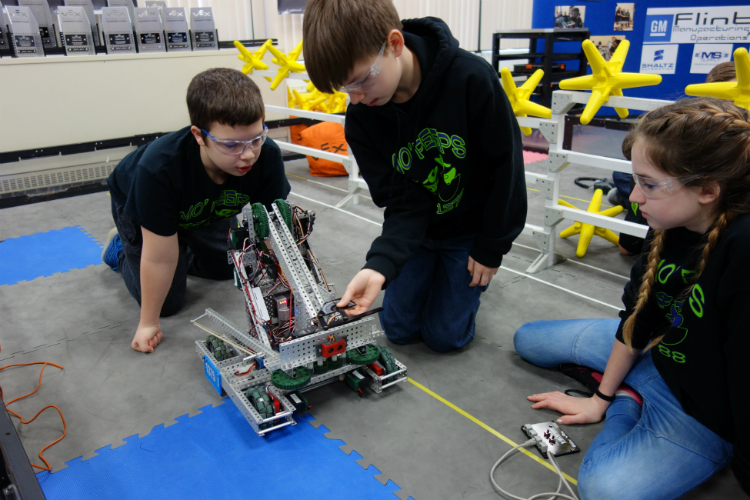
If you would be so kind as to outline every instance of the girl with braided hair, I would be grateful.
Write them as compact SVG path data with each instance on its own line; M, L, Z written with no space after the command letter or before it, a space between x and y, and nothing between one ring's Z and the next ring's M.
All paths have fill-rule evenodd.
M592 398L576 398L557 392L529 396L534 408L548 408L561 412L558 424L581 424L598 422L607 414L603 429L592 442L578 474L578 488L582 499L674 499L683 495L729 464L746 493L750 493L750 402L750 128L747 111L723 100L705 98L682 100L647 113L624 140L623 152L632 162L636 184L630 200L638 203L650 227L642 255L634 266L623 296L625 308L616 319L595 319L528 322L517 331L513 340L519 356L539 366L551 368L572 363L592 381Z

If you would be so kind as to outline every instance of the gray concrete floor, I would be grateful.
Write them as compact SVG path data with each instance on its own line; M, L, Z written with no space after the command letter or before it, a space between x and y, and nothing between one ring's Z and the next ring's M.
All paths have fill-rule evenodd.
M477 422L518 443L524 440L519 426L555 418L555 412L531 410L526 395L580 386L558 373L537 368L521 360L513 351L512 336L518 327L529 320L616 316L623 287L635 259L621 256L613 246L596 237L584 259L574 258L577 237L558 241L557 252L573 258L530 277L521 274L539 253L530 237L520 236L482 300L475 341L460 351L438 355L422 345L390 346L396 357L408 366L410 378L461 410L457 411L413 383L403 383L379 395L368 393L361 399L342 384L329 385L309 393L315 425L322 424L346 444L344 451L357 450L364 468L373 463L381 471L380 482L392 480L403 489L396 494L403 499L496 498L488 479L489 468L510 446ZM162 322L165 339L153 355L138 354L129 347L139 316L138 306L125 289L120 276L103 264L0 288L0 365L48 360L65 366L63 371L48 366L40 392L12 406L23 415L30 415L43 405L57 404L64 413L69 427L67 437L44 454L57 471L70 459L94 457L98 448L124 443L121 439L135 434L146 435L157 424L170 425L178 415L195 414L200 406L223 403L204 378L203 368L194 351L194 340L205 336L188 322L209 306L240 326L245 324L242 295L229 283L189 278L187 304L182 312ZM371 241L381 232L382 212L365 196L358 205L339 210L331 208L345 195L347 178L310 178L305 159L285 164L293 191L289 201L318 213L311 243L327 277L340 293L362 264ZM79 224L102 243L113 226L107 192L2 210L0 220L0 240ZM556 475L526 455L516 454L495 476L514 494L526 496L556 488ZM32 462L39 463L37 451L61 434L58 414L46 411L33 425L16 427ZM691 499L742 498L741 489L727 469L687 496ZM0 380L6 398L32 391L38 381L38 368L26 367L3 370ZM566 428L584 452L558 459L563 471L575 478L583 455L602 424ZM572 184L573 177L604 173L573 166L564 172L561 191L566 200L584 209L592 193ZM538 192L529 190L529 223L543 224L543 203ZM599 303L574 295L570 291L596 299Z

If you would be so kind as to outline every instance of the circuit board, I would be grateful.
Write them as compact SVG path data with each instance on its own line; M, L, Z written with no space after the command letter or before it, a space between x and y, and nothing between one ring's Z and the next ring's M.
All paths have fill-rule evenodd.
M581 450L564 431L553 420L536 424L525 424L522 428L523 432L531 439L535 439L537 448L545 459L548 458L548 453L552 453L556 457L573 453L577 453Z
M228 232L228 261L234 268L234 283L244 296L247 324L245 328L236 327L210 308L192 323L209 333L207 339L196 341L196 351L204 362L207 377L218 391L227 393L259 435L290 425L295 425L292 413L307 411L305 392L325 384L340 380L362 396L365 387L377 392L407 380L407 369L385 348L374 343L383 333L374 315L378 310L369 311L363 315L351 316L336 306L338 302L310 245L309 238L313 231L315 213L276 199L269 212L261 203L243 208L240 226ZM198 321L205 318L214 324L210 326Z

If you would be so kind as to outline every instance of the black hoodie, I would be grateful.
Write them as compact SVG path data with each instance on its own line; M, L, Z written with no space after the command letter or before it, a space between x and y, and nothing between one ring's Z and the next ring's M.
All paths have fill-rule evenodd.
M346 117L346 137L376 205L386 208L382 234L372 244L365 267L378 271L386 277L386 285L396 277L424 238L440 239L477 234L471 255L480 264L490 267L499 267L512 242L522 230L526 219L527 205L520 130L496 71L484 60L461 49L445 23L436 17L402 21L405 44L416 56L423 76L418 91L408 102L399 104L387 103L383 106L349 105Z
M693 277L700 261L706 238L683 227L667 230L658 268L647 304L637 316L632 339L633 348L642 349L653 339L665 335L660 343L651 350L654 364L685 412L733 445L732 469L746 493L750 496L750 435L746 431L750 410L750 391L747 384L750 379L750 337L748 330L750 319L750 213L740 216L725 229L709 258L702 274L692 288ZM653 231L649 231L641 256L632 269L630 282L626 285L623 300L626 309L620 313L621 322L616 338L623 343L623 325L633 312L638 299L640 285L646 270Z

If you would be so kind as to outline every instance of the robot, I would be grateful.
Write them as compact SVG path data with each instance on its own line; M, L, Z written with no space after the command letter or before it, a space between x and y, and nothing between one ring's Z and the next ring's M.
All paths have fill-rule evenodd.
M388 348L376 345L375 340L384 334L373 316L380 308L349 317L344 310L335 306L339 301L326 280L308 240L315 222L315 213L290 205L285 200L275 200L271 213L260 203L243 207L240 226L228 233L228 259L234 267L235 284L244 294L248 325L243 331L211 309L191 322L211 334L206 339L196 341L196 352L203 359L207 377L219 392L225 391L259 436L263 436L270 432L296 423L292 415L296 412L305 412L309 407L304 393L325 384L341 380L362 396L365 386L377 392L407 380L407 368L392 356ZM204 317L209 319L220 332L197 322Z

